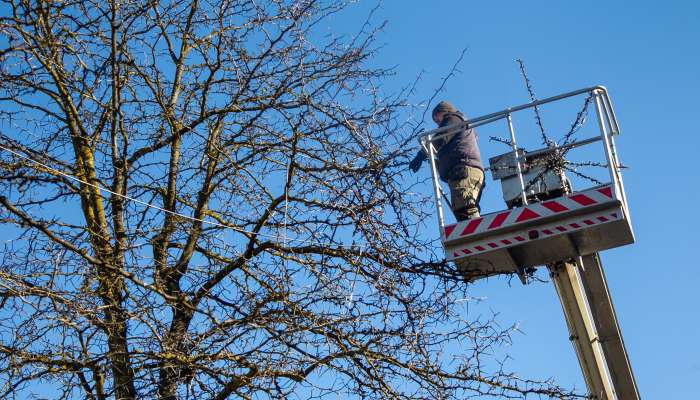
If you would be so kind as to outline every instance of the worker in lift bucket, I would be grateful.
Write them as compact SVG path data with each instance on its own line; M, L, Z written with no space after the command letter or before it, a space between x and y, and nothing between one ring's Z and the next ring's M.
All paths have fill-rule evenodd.
M484 182L484 174L475 130L471 128L464 128L446 141L438 139L432 142L437 152L437 167L441 180L447 182L451 193L451 208L458 221L479 217L480 208L479 203ZM442 100L433 110L432 117L438 127L443 127L458 124L466 120L465 116L450 103ZM410 170L415 173L427 158L426 154L422 149L409 164Z

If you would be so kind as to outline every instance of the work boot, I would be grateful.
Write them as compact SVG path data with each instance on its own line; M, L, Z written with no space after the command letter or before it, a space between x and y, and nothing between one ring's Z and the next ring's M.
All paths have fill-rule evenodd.
M454 214L458 222L459 222L480 217L479 209L475 207L471 207L473 208L464 208L457 210L454 211Z
M457 221L460 222L469 219L473 218L470 216L469 209L464 208L457 210L453 210L453 214L454 214Z

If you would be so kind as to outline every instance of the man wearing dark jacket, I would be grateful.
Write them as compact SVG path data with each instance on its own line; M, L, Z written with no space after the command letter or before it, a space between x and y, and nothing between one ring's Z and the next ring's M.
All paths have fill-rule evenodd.
M451 193L451 207L458 221L479 217L479 202L484 181L484 173L481 161L480 152L477 142L476 132L471 128L461 130L446 141L439 139L433 142L437 152L437 167L441 179L447 182ZM446 101L442 101L433 109L432 116L435 123L440 127L455 125L466 120L463 114L456 109L452 104ZM408 165L412 172L416 173L427 156L422 149Z

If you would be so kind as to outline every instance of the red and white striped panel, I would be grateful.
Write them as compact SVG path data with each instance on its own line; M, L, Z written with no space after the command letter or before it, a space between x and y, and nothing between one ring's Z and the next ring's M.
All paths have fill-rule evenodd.
M536 228L511 232L482 240L458 246L446 248L446 259L451 260L467 256L471 256L489 251L511 247L535 240L542 239L556 235L567 234L594 226L612 222L622 219L622 210L619 208L612 210L607 210L596 213L566 219L549 223Z
M585 208L612 201L615 197L611 185L605 186L573 194L504 211L485 215L479 218L464 221L456 224L445 226L444 231L444 241L448 241L498 229L503 227L516 225L531 220Z

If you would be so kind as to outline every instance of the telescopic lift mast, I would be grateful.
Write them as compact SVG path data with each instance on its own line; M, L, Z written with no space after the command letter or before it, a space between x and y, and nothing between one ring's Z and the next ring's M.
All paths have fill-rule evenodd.
M447 259L454 262L468 281L501 274L517 274L525 284L528 269L545 265L549 270L562 306L572 342L591 398L603 400L636 400L640 398L608 288L598 252L635 242L613 135L619 134L619 127L607 89L601 85L570 92L478 117L459 124L426 132L420 138L420 143L427 152L430 161L439 227ZM492 123L505 120L510 136L512 151L489 160L489 168L494 179L500 181L508 209L449 225L445 224L442 202L442 190L436 168L436 152L433 144L436 139L447 139L467 126L471 128ZM595 108L600 135L577 141L561 146L525 152L517 147L515 132L511 116L519 111L581 95L589 95ZM559 156L569 148L598 144L602 143L606 158L610 181L578 192L571 192L571 186L562 171L548 170L542 161L548 157Z

